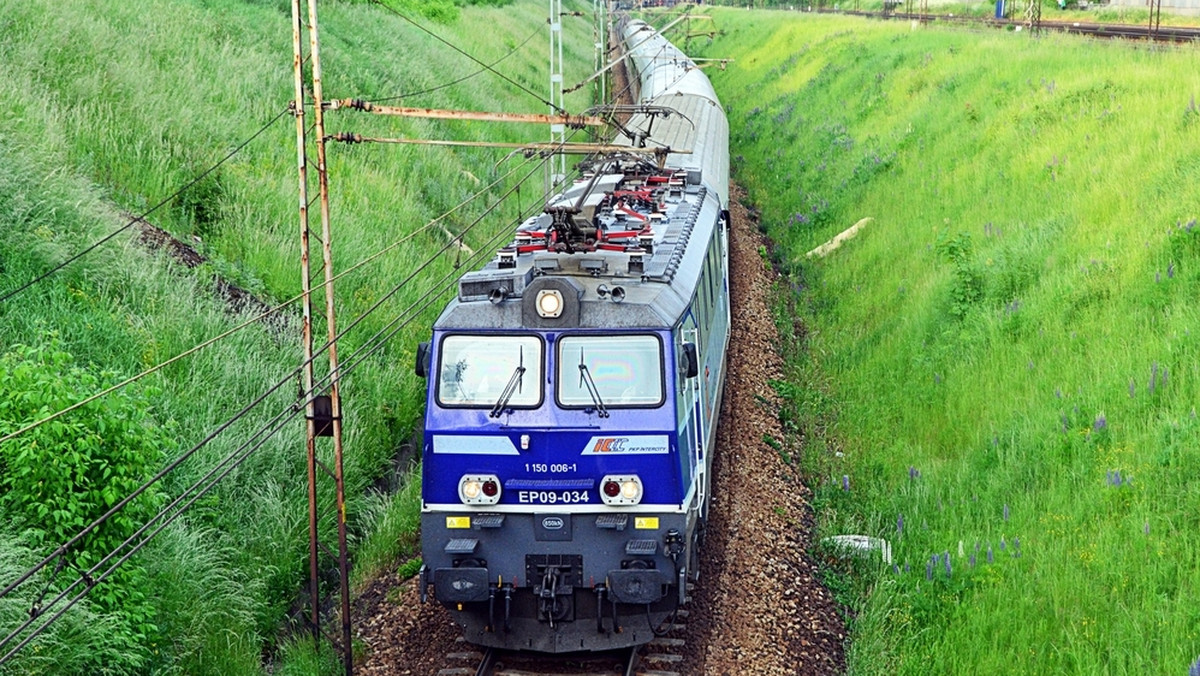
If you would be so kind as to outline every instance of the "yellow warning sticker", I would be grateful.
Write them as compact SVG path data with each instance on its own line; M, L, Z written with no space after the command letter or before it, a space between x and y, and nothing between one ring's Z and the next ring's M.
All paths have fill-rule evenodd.
M648 529L655 530L659 528L659 517L635 517L635 529Z
M469 516L448 516L446 519L446 527L449 529L469 529L471 526Z

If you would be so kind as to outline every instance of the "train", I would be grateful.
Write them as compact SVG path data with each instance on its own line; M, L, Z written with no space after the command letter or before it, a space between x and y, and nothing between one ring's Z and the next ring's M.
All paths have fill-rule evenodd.
M422 483L420 599L444 604L468 641L484 647L545 653L588 652L636 647L669 630L699 577L699 558L712 497L712 471L730 335L728 121L709 79L689 58L646 23L624 17L618 26L637 103L614 143L628 149L581 161L579 175L537 215L518 224L512 242L481 268L461 275L456 294L433 324L431 339L416 348L416 373L428 380L420 469Z

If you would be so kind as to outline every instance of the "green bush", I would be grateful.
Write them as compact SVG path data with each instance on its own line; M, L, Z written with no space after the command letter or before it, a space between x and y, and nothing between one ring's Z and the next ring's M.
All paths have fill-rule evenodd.
M146 394L126 389L0 444L0 510L8 516L9 524L46 554L67 541L139 487L158 465L172 441L150 416ZM53 336L41 346L16 345L0 358L0 435L7 434L110 386L116 380L113 373L96 375L76 364ZM140 566L128 562L91 590L90 601L103 611L118 613L130 640L146 643L157 635L152 606L142 590L145 573ZM74 572L63 577L74 579L76 573L88 570L117 548L158 510L162 493L152 488L139 496L69 549L62 562ZM109 568L112 562L100 566L98 574Z

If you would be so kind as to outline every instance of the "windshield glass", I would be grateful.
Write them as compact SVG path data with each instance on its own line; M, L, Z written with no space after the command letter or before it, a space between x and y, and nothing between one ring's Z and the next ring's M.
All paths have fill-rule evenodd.
M541 401L541 375L543 371L543 349L541 340L537 336L451 335L444 338L441 344L437 391L437 402L445 406L494 407L500 400L509 382L516 378L515 387L505 405L509 407L536 407ZM522 365L525 370L524 375L515 375Z
M604 406L612 407L629 406L656 406L662 403L664 397L662 375L662 347L659 339L652 335L565 336L560 339L556 381L558 401L562 406L597 406L588 388L588 376L594 382L597 393ZM581 362L586 369L580 369Z

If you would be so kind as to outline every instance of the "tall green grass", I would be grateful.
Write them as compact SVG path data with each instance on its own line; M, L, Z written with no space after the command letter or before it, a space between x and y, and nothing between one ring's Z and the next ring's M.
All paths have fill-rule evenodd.
M843 585L855 619L849 660L851 673L1185 673L1200 653L1200 423L1196 418L1200 353L1200 225L1199 53L1193 47L1170 48L1003 32L969 33L844 18L742 12L716 11L724 35L707 52L737 59L713 79L731 115L736 174L748 187L792 286L782 288L780 318L805 346L789 355L789 382L778 385L795 405L793 424L808 442L803 461L813 480L820 535L861 533L890 539L896 566L857 565ZM805 253L866 216L874 219L862 234L826 259L807 259Z
M285 1L187 0L58 3L37 1L7 4L0 20L0 93L6 101L0 120L0 294L31 279L161 200L211 166L284 109L292 96L290 11ZM209 263L189 273L122 236L0 307L0 345L39 344L51 334L87 369L133 375L240 323L211 289L214 275L230 278L275 305L299 292L294 126L286 116L222 167L148 218L208 255ZM133 560L148 571L162 640L148 646L117 645L86 601L65 634L53 633L24 652L10 672L85 673L100 659L109 673L254 673L263 669L263 654L303 655L280 638L295 621L288 614L307 578L307 505L302 426L293 421ZM330 146L335 267L342 270L409 234L414 238L337 283L340 326L349 326L431 255L460 234L515 182L508 178L438 228L413 235L417 228L520 163L499 151L458 151L390 146ZM325 89L328 96L383 99L468 78L458 85L396 100L402 105L544 112L546 104L488 73L391 13L369 3L321 3ZM344 380L348 510L360 576L409 556L415 508L410 487L394 500L374 493L421 413L422 383L412 373L413 349L437 311L436 303ZM279 326L246 329L153 377L152 416L176 433L181 450L190 447L301 363L296 310ZM460 7L441 24L411 16L488 64L513 51L497 68L535 93L547 90L545 7L539 2L517 2L502 6ZM545 140L545 129L390 120L334 112L328 116L330 130L385 136ZM173 473L165 489L173 496L200 478L274 415L293 405L298 385L289 383ZM364 353L372 337L455 269L453 250L403 287L344 337L343 364ZM569 81L583 78L591 61L591 20L565 21ZM511 200L463 238L474 249L510 226L518 206ZM18 549L16 535L0 524L0 561L14 566L37 555ZM0 610L0 627L29 610L23 599ZM50 663L44 655L71 639L79 650ZM541 182L541 173L521 193L522 208L534 204ZM326 533L332 529L332 494L321 493ZM568 100L573 112L587 107L586 93ZM591 11L582 1L567 8Z

